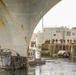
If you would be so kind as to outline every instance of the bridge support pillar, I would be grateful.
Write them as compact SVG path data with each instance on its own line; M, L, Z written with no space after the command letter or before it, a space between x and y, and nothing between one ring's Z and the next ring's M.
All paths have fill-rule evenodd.
M72 58L75 58L75 50L73 44L71 47L71 53L70 53Z

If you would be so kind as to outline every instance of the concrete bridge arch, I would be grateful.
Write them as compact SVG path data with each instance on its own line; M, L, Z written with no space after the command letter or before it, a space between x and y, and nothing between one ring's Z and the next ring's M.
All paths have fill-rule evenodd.
M33 31L37 24L40 20L53 6L57 4L60 0L0 0L0 44L2 48L10 48L15 50L22 56L27 56L27 51L28 47Z

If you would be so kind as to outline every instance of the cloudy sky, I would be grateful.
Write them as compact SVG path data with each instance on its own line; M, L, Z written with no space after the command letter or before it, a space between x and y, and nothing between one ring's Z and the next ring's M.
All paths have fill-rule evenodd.
M56 5L48 12L46 13L48 14L44 15L43 19L43 23L44 25L43 26L46 27L58 27L65 26L70 28L75 27L76 27L76 0L63 0ZM42 30L42 26L41 26L42 24L42 20L38 23L37 27L36 27L34 32L37 32Z

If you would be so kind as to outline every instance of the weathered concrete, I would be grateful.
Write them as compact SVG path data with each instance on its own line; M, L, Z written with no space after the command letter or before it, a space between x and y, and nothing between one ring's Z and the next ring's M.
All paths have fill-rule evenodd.
M56 44L58 43L54 44L52 44L48 43L50 44L45 43L43 44L42 45L42 52L41 50L42 54L43 54L51 56L57 56L59 51L63 53L63 51L65 51L69 53L69 57L74 58L76 58L76 43L72 44L68 43L69 44L60 44L62 43L58 44L60 43ZM46 51L47 51L47 52L46 53Z
M33 31L37 24L40 20L53 6L57 4L60 0L0 0L0 44L2 48L10 48L16 50L19 54L23 56L27 56L27 51L26 53L31 37L31 36L33 32Z

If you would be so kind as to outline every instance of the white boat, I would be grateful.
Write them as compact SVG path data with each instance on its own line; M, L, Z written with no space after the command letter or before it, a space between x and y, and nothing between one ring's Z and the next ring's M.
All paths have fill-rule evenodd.
M29 48L29 52L28 57L29 62L39 60L41 60L41 50L37 48Z
M66 50L59 50L58 53L58 57L70 57L70 53Z
M45 62L41 60L41 49L35 48L29 48L28 60L30 65L41 64Z

